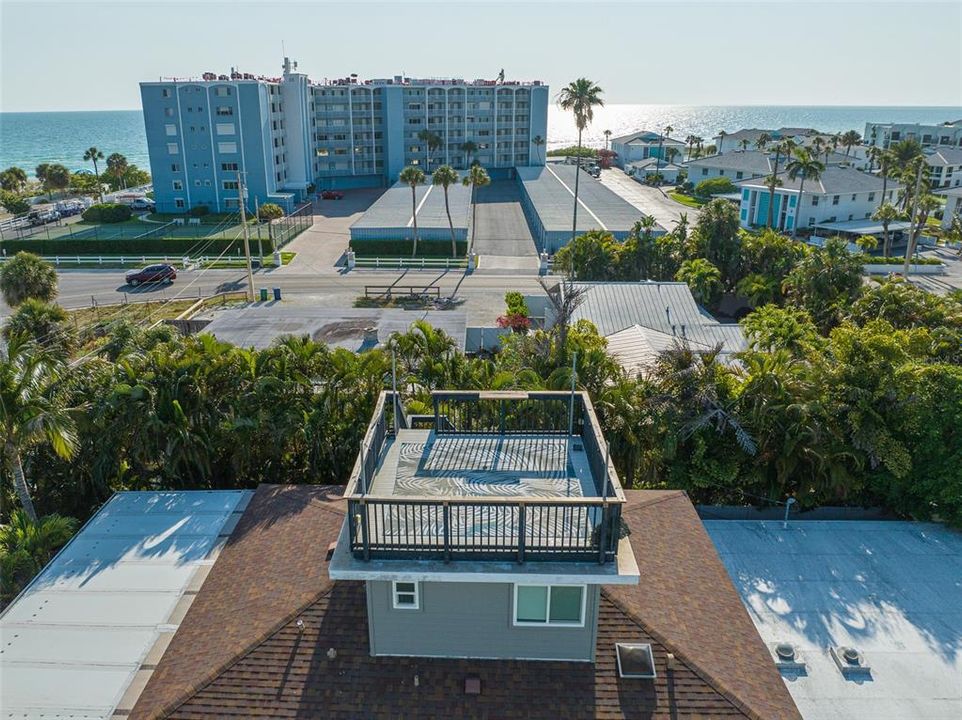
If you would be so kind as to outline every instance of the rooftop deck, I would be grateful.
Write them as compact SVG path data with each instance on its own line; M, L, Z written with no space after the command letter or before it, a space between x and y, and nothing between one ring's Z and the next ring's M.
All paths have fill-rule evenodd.
M383 394L364 442L355 474L346 489L349 506L349 543L355 557L362 560L400 558L459 560L562 560L614 562L621 530L620 511L624 498L617 476L605 457L606 448L588 399L583 393L445 393L434 394L435 415L411 419L394 410L393 394Z

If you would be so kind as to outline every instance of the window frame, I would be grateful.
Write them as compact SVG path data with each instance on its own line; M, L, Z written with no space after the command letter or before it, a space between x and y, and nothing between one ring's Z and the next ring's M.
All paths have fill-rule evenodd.
M420 610L420 585L418 581L404 580L391 580L392 609L397 610ZM399 592L397 587L398 583L408 584L413 585L414 604L398 604L398 598L399 594L404 595L409 595L413 593L406 590Z
M587 584L556 584L534 583L514 583L512 594L512 625L518 627L547 627L578 628L585 627L586 606L587 598ZM555 587L566 588L578 588L581 592L581 599L579 617L578 622L566 621L551 621L550 615L552 592ZM545 612L546 621L542 622L536 621L519 621L517 616L518 606L518 590L522 587L528 587L547 588Z

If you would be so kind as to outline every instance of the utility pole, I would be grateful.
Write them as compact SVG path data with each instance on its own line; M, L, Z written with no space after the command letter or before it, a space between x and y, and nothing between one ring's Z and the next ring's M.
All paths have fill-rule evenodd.
M908 229L909 233L907 244L903 270L903 278L907 283L911 260L914 249L916 233L914 227L917 222L917 216L923 168L925 164L923 158L917 158L918 167L911 213L909 220L910 224Z
M258 268L262 267L263 259L264 256L262 248L262 240L260 227L259 206L259 202L255 197L255 216L258 221L258 231L257 235L258 247Z
M238 171L237 175L238 179L239 205L243 232L244 246L248 284L248 301L253 302L255 295L251 263L249 235L249 230L247 225L246 206L247 194L242 171Z

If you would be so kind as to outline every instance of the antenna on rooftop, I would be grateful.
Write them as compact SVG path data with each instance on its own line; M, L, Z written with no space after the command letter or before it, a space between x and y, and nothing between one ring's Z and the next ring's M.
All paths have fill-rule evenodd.
M569 402L569 409L568 430L566 440L566 449L565 462L567 466L568 457L570 457L571 438L573 433L574 413L574 400L576 388L577 372L577 352L574 352L572 357L571 380Z

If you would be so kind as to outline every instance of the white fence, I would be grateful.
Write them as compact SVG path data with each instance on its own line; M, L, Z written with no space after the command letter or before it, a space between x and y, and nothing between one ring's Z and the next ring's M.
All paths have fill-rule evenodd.
M446 269L465 268L468 261L464 258L376 258L355 258L354 263L355 267L362 268L391 269Z

